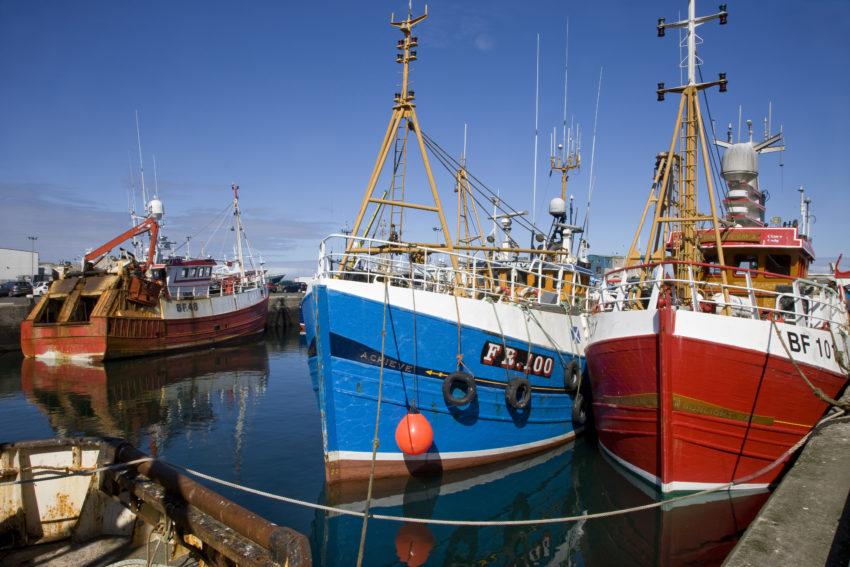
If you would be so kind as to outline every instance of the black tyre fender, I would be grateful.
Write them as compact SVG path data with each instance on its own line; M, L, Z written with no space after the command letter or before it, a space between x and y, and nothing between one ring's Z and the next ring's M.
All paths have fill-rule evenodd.
M477 398L477 391L475 381L471 374L460 372L454 372L444 379L442 386L442 392L447 406L463 406L471 403ZM464 390L465 394L461 397L455 397L452 392L456 388Z
M505 397L507 404L515 409L525 409L531 403L531 386L529 380L525 377L517 377L511 379L507 384L505 392Z
M564 387L566 391L571 393L576 391L579 385L581 370L580 364L575 359L566 364L564 371Z
M573 426L576 427L584 426L587 421L587 411L585 397L579 392L575 396L573 400L572 415Z

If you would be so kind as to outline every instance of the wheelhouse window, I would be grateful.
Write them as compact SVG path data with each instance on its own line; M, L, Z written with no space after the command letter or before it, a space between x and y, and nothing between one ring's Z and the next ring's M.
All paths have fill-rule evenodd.
M703 266L703 275L715 276L720 275L721 271L719 267L717 267L718 264L717 255L713 253L707 253L704 257L704 264L711 264L711 266Z
M768 254L766 257L766 265L765 267L766 271L775 274L789 276L791 275L791 256L786 254Z
M191 271L191 275L193 278L197 276L198 274L198 268L192 268Z
M735 266L740 269L735 271L735 276L742 276L746 273L744 270L758 270L758 256L751 254L739 254L734 256Z
M188 268L183 268L181 272L181 278L183 279L188 278L189 271Z

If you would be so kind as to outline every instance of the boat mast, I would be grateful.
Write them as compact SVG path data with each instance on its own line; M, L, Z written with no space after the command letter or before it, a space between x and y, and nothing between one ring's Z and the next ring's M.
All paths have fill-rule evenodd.
M418 38L412 35L413 28L428 17L428 10L426 5L424 14L414 18L409 10L406 19L395 21L392 14L390 25L400 30L404 37L397 42L397 49L401 52L396 55L396 62L402 65L402 79L400 92L395 93L393 111L352 230L353 237L348 242L341 264L344 270L353 261L352 254L360 251L358 247L368 235L371 222L361 231L369 204L376 205L376 215L385 206L414 209L436 213L440 222L440 230L443 235L443 242L430 246L452 252L454 247L429 161L414 101L414 91L409 89L410 63L418 58L414 48L418 46ZM408 202L401 196L402 200L389 199L374 194L378 179L388 157L389 151L398 135L400 126L412 132L415 136L433 199L433 205ZM458 262L456 256L450 254L449 258L455 271L455 281L459 283ZM406 152L406 142L400 151Z
M700 91L715 86L722 92L726 92L727 82L725 73L720 73L717 82L696 83L698 59L696 52L697 38L696 27L717 18L722 26L727 20L726 6L721 4L719 12L709 16L695 17L695 0L689 0L688 19L670 24L660 17L657 26L658 37L664 37L666 29L687 28L687 84L667 89L663 83L659 83L656 91L660 102L668 92L682 93L673 135L668 151L659 156L652 188L627 256L627 265L639 264L641 260L637 247L648 212L652 207L653 213L644 262L661 261L665 256L665 233L678 233L678 241L673 243L672 259L692 262L702 260L698 239L697 223L707 223L711 226L719 263L725 265L720 233L720 220L718 216L702 117L698 97ZM710 215L701 215L698 210L697 188L698 153L701 153L710 207ZM684 163L676 151L676 145L680 132L684 139ZM686 279L687 266L676 265L677 278ZM721 278L724 290L727 283L726 272L721 269Z
M233 202L236 236L236 248L241 279L245 277L244 262L242 243L242 236L243 232L240 209L239 210L238 196L239 186L233 183L231 187L233 194Z
M463 150L460 160L460 165L455 174L455 191L458 195L457 200L457 223L456 244L459 248L471 246L477 241L482 245L484 244L478 208L472 194L467 172L467 125L464 123L464 137Z

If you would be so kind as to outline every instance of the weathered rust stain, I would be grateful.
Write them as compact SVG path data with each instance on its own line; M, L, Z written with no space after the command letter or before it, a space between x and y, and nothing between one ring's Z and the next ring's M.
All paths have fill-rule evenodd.
M79 514L80 510L76 508L68 494L60 492L55 495L55 504L48 507L44 515L41 519L42 529L45 537L52 537L58 535L62 535L71 528L66 522L74 522L79 519Z

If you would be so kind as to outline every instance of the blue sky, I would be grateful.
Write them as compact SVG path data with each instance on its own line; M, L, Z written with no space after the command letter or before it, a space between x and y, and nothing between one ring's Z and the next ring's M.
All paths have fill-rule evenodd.
M43 259L71 258L127 227L128 152L137 171L134 110L140 110L147 185L153 186L152 154L156 155L160 190L168 215L167 231L175 240L194 233L228 202L230 183L240 183L247 233L274 270L306 274L314 264L319 238L353 220L389 115L400 67L393 62L398 32L387 25L390 13L406 11L406 2L86 2L0 1L0 247L28 248L27 234L38 234ZM589 181L590 137L599 68L604 67L598 130L591 241L592 253L622 253L628 243L649 188L654 155L668 144L675 116L675 97L656 103L655 83L677 84L679 76L675 31L662 40L654 36L657 17L672 21L687 9L685 0L648 2L453 2L440 0L430 3L431 18L417 29L420 42L413 77L422 128L453 154L461 152L463 124L469 123L469 169L520 208L530 207L533 145L535 36L540 32L542 49L538 218L559 184L547 175L548 130L561 124L565 22L570 19L569 113L584 126L584 168L571 179L571 189L583 205ZM760 138L769 100L773 103L773 125L783 124L788 147L780 170L777 153L762 159L762 186L771 192L767 215L796 216L798 207L796 187L803 183L813 200L815 248L822 259L850 251L850 224L847 220L850 179L850 79L842 67L850 56L850 1L732 1L728 26L711 23L700 28L705 77L728 73L729 92L709 94L710 110L723 133L727 122L736 123L739 103ZM437 179L446 207L454 211L450 179L440 170ZM700 2L699 14L716 10L716 3Z

